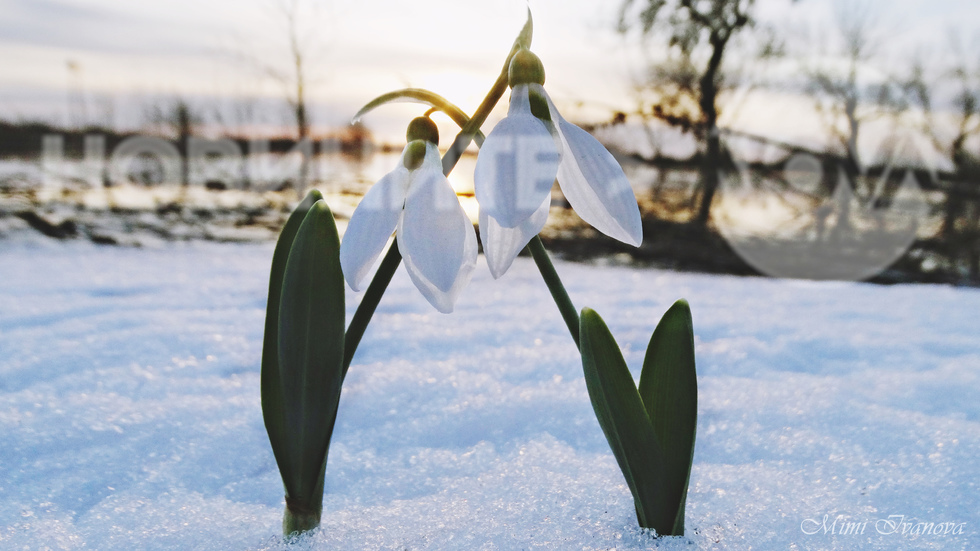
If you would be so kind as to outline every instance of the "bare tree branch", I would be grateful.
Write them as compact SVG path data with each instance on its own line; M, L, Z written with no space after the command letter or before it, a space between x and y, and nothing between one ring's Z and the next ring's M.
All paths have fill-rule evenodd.
M695 221L703 226L709 218L711 203L718 186L718 168L721 164L722 151L717 126L720 110L719 97L726 89L724 58L733 37L754 25L751 15L754 0L648 0L637 15L642 36L646 37L662 30L673 57L648 72L648 78L642 85L640 110L649 118L660 120L693 134L701 143L703 150L701 184L702 194ZM619 30L626 33L630 27L627 19L635 0L625 0L621 6Z

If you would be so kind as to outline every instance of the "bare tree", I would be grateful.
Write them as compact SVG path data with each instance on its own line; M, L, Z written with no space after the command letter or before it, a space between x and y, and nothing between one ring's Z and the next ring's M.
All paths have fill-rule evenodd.
M74 59L67 59L66 64L69 74L68 99L68 127L79 130L83 129L89 124L88 109L82 75L82 69L80 63Z
M868 3L837 4L835 26L822 29L821 35L830 40L830 44L805 43L804 47L817 62L804 61L805 91L813 97L815 107L831 139L830 152L843 158L848 183L859 198L862 194L869 198L873 195L871 181L866 176L866 168L859 149L859 142L863 127L876 120L889 119L894 122L908 107L900 79L881 69L879 58L880 38L884 33L878 19ZM837 218L833 236L841 239L851 228L851 198L855 196L838 188L834 196L839 199ZM825 171L824 184L828 191L839 185L836 171Z
M186 160L188 156L188 147L190 139L194 133L196 128L204 122L203 116L184 98L178 97L165 104L155 103L145 108L145 116L148 122L158 131L168 136L176 139L176 144L182 158ZM188 162L182 163L181 176L183 186L189 186L189 173Z
M719 96L726 88L725 56L737 35L754 26L753 9L755 0L624 0L620 8L619 30L624 33L637 26L644 37L666 37L670 55L666 62L653 66L644 85L649 96L640 109L645 116L658 119L693 134L701 144L703 151L701 162L701 199L693 221L705 226L710 215L710 207L719 184L718 170L722 164L722 152L717 123L720 112ZM771 44L762 53L774 53Z
M875 24L876 19L868 4L838 4L836 27L824 31L838 42L820 53L821 64L805 67L807 90L814 98L814 105L824 122L825 127L848 162L848 173L857 174L863 166L858 147L862 125L881 118L895 116L907 107L900 89L900 80L878 70L879 78L869 78L879 49Z
M285 57L277 60L253 54L243 54L247 62L258 68L262 74L276 81L282 86L294 127L299 151L302 155L300 180L300 186L304 188L309 178L310 158L313 149L309 143L311 124L308 97L311 80L311 68L323 46L320 40L322 25L319 17L321 6L312 0L271 0L268 6L273 18L281 27L285 41Z
M287 100L294 114L298 140L303 140L309 138L309 123L306 100L306 87L307 83L306 66L307 61L304 40L301 36L300 21L301 0L280 0L278 6L286 25L291 72L270 71L270 73L284 83L290 83L292 88L291 93L287 93Z
M920 57L913 63L906 86L912 101L923 111L922 129L938 150L945 153L952 163L956 179L962 183L980 176L980 157L968 150L968 142L973 138L980 135L980 59L972 60L968 58L964 45L954 38L951 42L945 64L927 67ZM962 200L958 185L949 190L944 210L943 234L948 237L954 231ZM937 101L947 105L937 106Z
M954 263L959 255L955 248L965 248L970 278L974 281L980 281L980 186L980 153L970 149L980 135L980 58L971 58L967 52L976 51L959 41L952 32L948 49L941 62L927 64L920 58L913 63L906 86L911 101L922 110L922 132L931 139L935 148L949 157L953 167L953 175L945 190L946 198L943 207L942 237L950 246Z

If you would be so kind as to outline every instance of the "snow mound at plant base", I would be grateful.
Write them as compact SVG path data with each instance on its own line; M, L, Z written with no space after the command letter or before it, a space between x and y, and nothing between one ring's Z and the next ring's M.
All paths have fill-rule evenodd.
M591 410L577 353L532 261L520 257L504 279L493 281L483 263L451 316L434 312L400 269L359 349L345 386L328 465L322 529L288 545L281 540L282 486L262 423L259 395L259 362L271 245L172 245L150 250L103 248L79 243L25 246L7 242L0 250L0 546L9 549L959 549L980 549L980 332L976 329L980 292L939 286L883 286L708 276L557 262L575 305L593 307L605 317L637 377L648 339L659 317L677 297L689 299L694 315L700 390L698 436L688 504L686 537L658 540L636 527L632 499ZM348 293L349 316L360 297Z

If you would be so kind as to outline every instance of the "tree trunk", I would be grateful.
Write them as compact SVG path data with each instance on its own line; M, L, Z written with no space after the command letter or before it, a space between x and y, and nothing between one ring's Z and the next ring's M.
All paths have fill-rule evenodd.
M956 221L959 216L959 208L961 199L954 186L947 191L943 207L943 221L940 232L944 239L948 241L952 240L955 235L955 231Z
M703 193L695 221L700 226L706 226L710 216L710 208L719 185L719 171L721 164L721 157L720 136L717 128L713 126L706 139L706 151L702 161L701 176Z
M298 140L297 144L299 147L301 158L300 172L297 184L297 192L301 195L305 194L310 185L311 148L307 144L309 137L309 127L305 103L305 98L303 95L302 80L297 90L299 98L295 110L297 122Z
M944 215L940 233L945 240L949 241L954 238L956 231L956 220L960 216L962 197L958 190L962 181L966 181L969 177L967 157L964 147L967 135L961 131L951 145L952 153L951 157L954 165L955 174L954 181L947 192L943 207Z
M289 38L295 73L295 96L294 111L296 119L298 144L301 154L301 162L299 178L296 191L302 196L309 187L309 179L311 154L305 142L309 137L309 121L305 96L305 57L300 42L297 26L298 9L295 1L291 4L287 16L289 24Z
M706 227L710 216L710 208L719 185L719 170L721 166L721 153L720 134L717 127L717 118L718 114L716 104L718 90L716 80L721 64L725 47L729 36L718 32L713 32L710 40L713 50L706 69L700 80L700 106L703 116L706 145L705 153L702 159L701 174L702 197L694 222L701 227Z

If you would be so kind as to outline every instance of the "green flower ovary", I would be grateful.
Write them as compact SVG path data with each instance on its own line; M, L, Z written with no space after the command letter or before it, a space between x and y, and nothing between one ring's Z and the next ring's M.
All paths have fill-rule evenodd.
M541 60L533 53L529 50L521 48L513 57L510 64L508 72L508 80L511 88L521 84L536 84L543 85L545 81L545 72Z
M411 121L406 132L406 138L408 142L403 157L403 164L410 171L419 168L423 163L426 153L426 141L438 146L439 136L437 127L433 121L425 116L415 118Z
M418 140L414 140L408 143L403 156L403 163L406 169L410 171L418 169L423 164L426 154L426 141L420 139Z
M409 125L406 132L406 138L408 142L419 140L424 140L432 143L438 145L439 139L439 135L438 128L432 120L425 116L421 116L412 120Z

